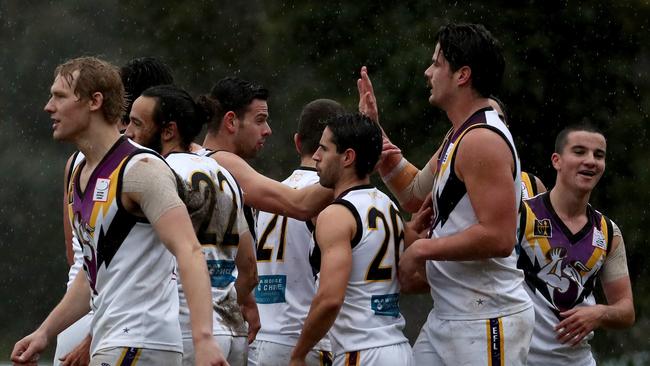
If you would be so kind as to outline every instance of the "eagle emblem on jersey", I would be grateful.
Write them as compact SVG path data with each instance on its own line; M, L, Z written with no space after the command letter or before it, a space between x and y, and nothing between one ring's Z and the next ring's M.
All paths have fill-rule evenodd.
M545 283L547 287L549 295L548 299L555 307L559 311L564 311L572 308L583 291L585 285L580 272L589 272L591 269L581 262L577 260L569 258L566 248L560 247L555 247L547 252L547 263L538 272L537 277Z
M551 238L552 236L552 227L550 219L545 219L539 220L535 219L533 230L533 235L537 237L544 237Z

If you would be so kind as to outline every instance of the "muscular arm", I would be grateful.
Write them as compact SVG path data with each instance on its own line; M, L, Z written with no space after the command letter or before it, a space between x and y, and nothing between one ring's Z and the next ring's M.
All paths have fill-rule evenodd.
M269 178L257 172L245 161L237 155L227 152L220 152L211 156L219 163L226 168L236 179L244 192L244 199L246 204L259 210L287 216L301 220L308 220L316 215L333 200L333 191L316 184L300 189L293 189L279 182Z
M292 360L303 360L309 352L320 339L324 337L334 322L344 301L346 288L349 280L352 264L351 239L357 230L355 220L350 211L342 205L331 205L319 215L316 227L316 239L320 248L322 257L320 281L318 290L313 300L298 341L292 353Z
M59 304L52 311L37 330L16 343L11 355L11 360L19 364L23 364L27 363L45 349L50 341L57 335L90 311L90 288L86 276L82 274L77 276Z
M253 241L250 232L240 233L240 239L237 254L235 258L235 263L238 270L238 276L235 282L235 287L237 291L238 303L242 304L246 295L251 293L259 281L258 276L255 253L253 249Z
M410 254L405 254L403 258L409 257L418 261L423 261L427 259L464 261L509 256L514 248L517 216L517 206L513 175L514 163L511 152L504 140L495 133L480 127L467 133L459 146L455 166L457 176L464 182L472 206L477 218L477 223L456 234L445 237L418 240L409 248Z

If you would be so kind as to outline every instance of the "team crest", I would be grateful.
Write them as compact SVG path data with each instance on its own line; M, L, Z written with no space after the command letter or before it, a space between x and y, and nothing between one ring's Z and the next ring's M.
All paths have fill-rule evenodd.
M603 250L606 250L607 246L605 238L602 232L603 231L597 230L599 229L594 228L593 238L592 242L592 246L599 248Z
M544 237L551 238L552 236L552 228L550 219L545 219L539 220L535 219L534 226L533 235L537 237Z

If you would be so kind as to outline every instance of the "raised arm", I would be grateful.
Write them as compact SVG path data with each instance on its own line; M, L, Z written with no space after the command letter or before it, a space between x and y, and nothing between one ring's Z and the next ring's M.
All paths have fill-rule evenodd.
M301 220L308 220L316 215L333 200L333 191L316 184L300 189L293 189L288 186L267 177L259 173L244 160L237 155L227 152L220 152L211 156L232 174L240 185L244 194L244 200L246 204L259 210L287 216Z
M290 366L305 365L305 357L321 338L325 336L333 324L344 301L345 294L351 271L352 265L351 239L356 231L355 220L350 211L342 205L331 205L320 214L317 220L316 231L316 239L321 251L322 257L319 288L313 300L298 341L292 353Z

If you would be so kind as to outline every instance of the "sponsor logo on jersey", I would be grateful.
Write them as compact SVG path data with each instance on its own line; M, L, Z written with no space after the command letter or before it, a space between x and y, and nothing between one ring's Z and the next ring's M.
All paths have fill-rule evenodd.
M379 315L396 317L400 317L399 306L399 294L387 294L385 295L373 295L371 298L371 309L374 311L375 315Z
M592 246L599 248L603 250L606 250L607 246L605 238L603 232L599 230L596 228L594 228L592 244Z
M533 235L537 237L546 237L551 238L552 236L552 227L550 219L545 219L539 220L535 219L534 226Z
M255 296L258 304L265 304L282 303L286 302L285 298L286 280L286 275L263 275L259 277L259 283L255 290Z
M106 202L108 199L110 184L110 179L102 178L98 178L96 181L95 188L93 194L93 201L100 202Z

